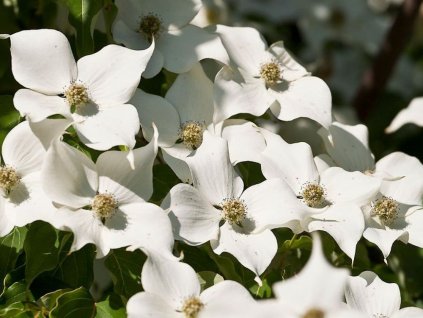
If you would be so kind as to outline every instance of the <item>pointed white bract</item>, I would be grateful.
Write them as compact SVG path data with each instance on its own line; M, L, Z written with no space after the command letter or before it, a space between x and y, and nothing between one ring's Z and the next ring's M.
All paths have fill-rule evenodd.
M307 117L319 123L324 127L328 127L331 122L331 94L326 84L317 77L312 77L299 63L295 61L285 49L282 42L278 42L269 47L257 30L251 28L231 27L218 25L216 31L223 43L231 60L230 65L223 68L217 75L215 81L214 95L216 108L215 123L240 113L248 113L258 116L263 114L269 107L275 116L281 120L288 121L301 117Z
M171 261L151 253L143 267L141 279L144 291L133 296L129 300L127 306L128 318L135 318L152 317L175 318L188 318L203 317L207 318L220 317L245 317L245 313L254 311L256 303L248 291L243 286L236 282L227 280L220 282L213 286L201 292L200 284L196 273L188 264ZM257 317L249 315L248 317Z
M366 271L355 277L349 277L347 285L345 289L345 296L348 306L353 309L357 310L370 317L403 318L412 318L423 317L423 309L411 307L400 309L401 301L400 291L398 285L394 283L387 283L382 281L374 272Z
M44 135L42 141L37 138L32 131L28 122L25 121L13 128L6 137L3 143L1 155L3 160L0 165L0 237L6 235L12 230L14 226L24 226L37 220L45 221L55 225L58 220L55 214L56 210L51 201L46 195L43 190L40 178L40 171L46 156L46 149L43 144L47 145L58 136L52 131Z
M154 43L144 51L131 50L115 45L108 45L96 53L86 56L75 62L69 43L65 36L58 31L47 29L22 31L11 35L12 72L16 80L26 88L18 90L14 97L14 104L21 114L36 123L52 115L58 114L71 119L81 141L89 147L99 150L106 150L114 146L121 145L133 148L135 144L135 135L139 129L139 123L136 110L132 105L126 104L133 95L142 74L154 50Z
M401 110L392 121L391 123L385 130L386 133L392 133L396 131L404 125L407 124L414 124L421 127L423 126L423 97L418 97L413 99L407 107L407 108Z
M222 138L212 135L206 131L204 135L203 145L191 156L186 159L192 173L193 185L179 184L172 188L168 197L164 202L163 207L169 209L175 237L191 245L198 245L209 241L215 253L228 252L235 256L240 263L252 271L258 276L268 267L277 250L277 240L270 230L278 225L290 222L295 218L299 204L292 190L281 180L268 180L244 190L242 180L235 171L229 159L227 142Z
M133 150L133 167L127 158L128 154L124 152L111 151L101 154L95 163L84 154L76 149L61 141L53 142L47 153L42 172L44 190L60 209L57 213L58 222L56 226L60 229L73 231L74 235L72 251L82 248L85 244L92 243L97 246L97 258L107 255L110 249L128 246L148 250L154 250L172 259L173 238L170 221L165 212L157 206L146 202L153 193L152 176L152 168L157 152L157 131L152 141L144 147Z
M310 147L304 143L287 144L280 136L264 131L267 144L261 160L263 174L267 179L278 178L285 180L296 195L299 202L303 203L306 213L297 214L296 222L288 225L295 232L322 230L327 232L335 239L342 250L353 260L355 253L355 247L362 235L364 228L364 219L360 208L364 205L369 203L379 190L381 181L359 172L349 172L337 167L332 167L325 170L320 174L315 164Z
M156 45L153 55L143 76L149 78L158 74L163 67L174 73L181 73L189 71L195 63L206 58L215 59L224 63L228 61L227 55L218 36L205 29L189 24L198 12L202 5L200 0L175 0L170 2L165 0L131 0L127 1L119 0L115 2L119 10L112 29L115 41L133 49L146 49L154 39Z

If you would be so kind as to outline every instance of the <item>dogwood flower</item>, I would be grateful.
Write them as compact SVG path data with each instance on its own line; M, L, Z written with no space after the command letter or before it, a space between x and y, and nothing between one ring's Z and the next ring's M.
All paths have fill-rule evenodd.
M369 317L394 318L416 318L423 317L423 310L415 307L409 307L400 309L401 301L400 291L398 285L394 283L387 283L382 281L374 272L366 271L355 277L349 277L347 283L345 290L345 295L346 301L349 307L361 311Z
M42 220L50 223L54 225L57 220L55 213L56 210L51 201L46 195L42 189L42 184L40 178L40 170L46 155L46 147L42 144L44 143L47 147L51 140L57 137L54 129L43 135L41 141L33 133L27 121L19 124L12 129L6 137L3 143L1 156L4 162L0 165L0 236L6 235L12 230L14 226L23 226L37 220Z
M326 127L331 123L331 95L328 87L321 79L312 76L298 63L293 59L285 49L282 42L277 42L269 48L259 33L254 28L228 27L220 25L215 28L228 52L231 62L230 66L223 67L216 76L214 94L216 110L215 123L239 113L248 113L258 116L263 114L269 107L275 116L282 120L289 121L301 117L307 117Z
M280 317L280 313L283 312L285 317L292 318L320 318L327 317L364 318L365 316L357 312L348 309L343 302L343 293L348 277L348 270L335 268L329 264L322 252L322 248L320 239L318 235L313 235L313 248L312 253L305 267L295 276L274 284L273 288L276 299L263 302L262 309L266 317Z
M205 29L189 24L199 11L202 6L201 0L175 0L170 2L165 0L130 0L126 1L118 0L115 3L118 8L118 13L112 28L113 36L116 42L121 43L130 48L137 49L146 49L154 40L156 46L152 57L143 76L149 78L158 74L163 67L168 70L175 73L181 73L189 71L195 63L206 58L210 58L225 62L229 61L227 55L218 37Z
M419 98L414 98L406 108L401 110L395 117L390 124L385 130L386 133L392 133L396 131L401 127L407 123L414 124L421 127L423 126L423 97L417 97Z
M202 146L191 156L186 159L191 171L193 180L193 186L186 184L179 184L173 187L161 206L169 210L174 232L175 238L191 245L199 245L209 241L214 252L218 254L227 252L235 256L241 264L256 274L256 280L260 282L259 276L267 267L277 251L277 244L275 236L269 229L273 228L277 225L290 222L302 209L295 195L281 179L269 180L250 187L243 192L243 181L236 173L229 159L227 142L221 138L210 134L206 130Z
M113 151L104 152L98 158L95 164L83 153L63 142L59 141L53 142L46 157L42 172L44 189L59 208L57 215L61 222L58 228L72 231L75 235L71 251L79 249L88 243L94 243L97 247L97 258L107 255L110 249L129 246L155 250L172 258L173 239L170 221L166 214L157 206L146 202L150 197L153 191L152 184L152 167L157 151L157 133L152 142L144 147L133 150L134 162L134 170L130 165L125 152Z
M236 282L228 280L223 281L201 292L200 284L197 276L195 272L188 264L172 261L150 254L143 267L142 271L141 280L144 291L136 294L130 298L127 304L128 318L160 317L167 318L194 318L237 317L254 317L248 314L256 303L248 291L243 286Z
M135 135L139 129L139 123L136 110L133 105L125 104L132 96L154 48L153 44L147 49L143 51L135 51L115 45L108 45L95 54L86 56L75 62L68 39L61 33L55 30L43 29L22 31L11 35L12 72L15 78L25 89L18 90L14 97L14 104L21 114L34 122L40 121L52 115L59 114L73 120L73 125L81 141L89 147L99 150L106 150L117 145L123 145L133 148L135 144Z
M349 172L337 167L332 167L324 170L320 175L314 161L310 146L304 143L287 144L280 136L263 130L266 139L267 147L263 153L261 162L263 175L268 179L277 178L285 180L303 204L314 209L314 213L298 215L297 222L288 225L295 232L322 230L330 234L335 240L343 251L353 260L355 253L355 247L362 235L364 228L364 220L360 207L368 203L378 191L380 186L380 180L366 175L360 172Z

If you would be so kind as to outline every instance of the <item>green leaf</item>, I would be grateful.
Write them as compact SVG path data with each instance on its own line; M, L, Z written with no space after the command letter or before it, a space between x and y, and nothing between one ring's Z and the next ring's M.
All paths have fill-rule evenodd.
M59 297L64 294L72 290L70 289L60 289L53 292L48 293L42 296L37 302L49 311L53 309L56 305L56 302Z
M18 111L14 107L13 100L13 96L9 95L0 95L0 144L2 144L4 138L7 134L13 127L19 123L20 119L20 115Z
M56 305L51 311L49 317L52 318L87 318L94 317L95 313L95 304L88 290L82 287L77 289L63 294L57 298Z
M154 191L150 201L156 204L160 204L163 199L168 193L172 187L180 182L179 178L175 174L168 165L164 164L159 164L154 166L153 167L153 187Z
M39 313L39 311L30 304L21 302L17 302L12 304L11 304L5 308L0 309L0 317L5 318L30 318L34 317L34 313L32 312ZM27 308L30 307L30 309ZM39 317L41 316L36 316Z
M203 272L198 272L197 274L201 287L201 289L202 291L218 283L223 281L224 279L222 276L216 273L209 271L201 271Z
M71 288L76 288L82 286L86 288L90 287L92 283L94 274L93 273L93 262L96 254L95 250L95 246L92 244L88 244L83 247L79 250L68 254L70 245L61 250L61 254L66 251L66 256L62 258L58 267L54 271L53 276L63 282ZM72 243L72 238L67 242Z
M28 286L32 283L33 279L37 277L39 274L52 269L56 267L59 257L59 247L60 243L58 239L58 232L49 224L41 221L37 221L31 224L24 244L24 248L26 255L26 261L25 276Z
M27 231L25 227L19 228L14 228L11 233L4 237L0 238L0 284L1 284L0 288L2 288L4 278L8 272L12 270L15 266L17 258L22 251Z
M117 297L110 296L105 300L96 304L97 312L95 318L122 318L127 317L125 308L121 302L120 299L116 299Z
M5 289L0 298L0 303L8 305L13 303L25 301L33 301L34 299L31 293L27 288L26 284L22 281L20 282L16 282L14 283L6 289Z
M112 250L105 259L105 265L111 273L114 284L114 291L120 295L127 299L136 293L142 290L140 283L142 266L145 261L146 257L139 249L133 252L124 251L124 248Z
M102 7L102 0L60 0L65 4L69 10L69 21L71 25L75 27L76 31L76 43L77 53L79 57L81 57L94 52L94 45L92 35L92 25L94 16L97 14Z

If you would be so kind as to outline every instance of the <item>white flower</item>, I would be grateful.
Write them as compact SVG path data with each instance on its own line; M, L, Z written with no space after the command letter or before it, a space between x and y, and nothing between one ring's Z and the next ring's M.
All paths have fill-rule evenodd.
M315 235L313 238L313 248L311 256L306 265L299 274L283 281L275 283L273 287L276 299L264 302L263 310L266 317L280 317L280 313L283 312L285 317L292 318L320 318L324 317L333 318L338 317L347 318L362 318L365 316L347 309L342 301L343 299L343 293L348 277L348 271L345 269L339 269L335 268L328 263L323 254L321 243L319 236Z
M354 259L356 242L361 238L364 228L364 220L360 207L370 202L379 189L381 180L367 176L360 172L349 172L337 167L328 168L319 174L309 145L304 143L287 144L280 136L263 130L267 144L266 150L262 154L261 162L263 175L268 179L273 178L281 178L287 182L300 201L315 211L311 213L298 215L297 222L289 225L294 232L322 230L327 232L333 237L340 247L350 258Z
M154 39L156 46L152 57L143 76L148 78L157 75L163 67L174 73L181 73L189 71L195 63L206 58L212 58L226 63L228 58L219 38L214 34L189 23L199 11L202 5L200 0L126 0L117 0L118 14L112 28L113 36L116 42L122 43L129 48L138 49L146 49Z
M51 201L46 195L42 189L40 177L40 170L46 154L46 147L42 144L44 143L47 147L51 140L57 137L55 128L51 126L51 122L45 123L51 130L41 136L43 140L39 140L32 131L27 121L25 121L13 128L6 137L2 146L2 156L3 162L0 166L0 236L4 236L10 232L14 226L23 226L37 220L42 220L55 225L57 220L55 213L56 210Z
M43 29L35 30L21 31L10 36L11 42L12 68L13 74L16 80L27 89L21 89L16 92L14 99L15 107L24 115L33 122L37 122L57 113L73 120L73 124L82 142L92 148L99 150L105 150L117 145L123 145L133 148L135 144L135 135L139 129L139 122L136 110L132 105L125 104L132 96L139 82L142 73L154 49L154 45L143 51L135 51L115 45L109 45L94 54L83 57L76 64L68 40L62 33L54 30Z
M409 123L414 124L418 126L423 126L423 97L419 97L413 99L410 103L407 108L401 110L392 121L390 125L385 129L386 133L392 133L396 131L405 124Z
M348 306L353 309L359 310L369 317L380 318L418 318L423 317L423 310L415 307L409 307L400 309L401 301L400 291L398 285L394 283L386 283L379 278L374 272L366 271L355 277L349 277L347 285L345 289L345 295Z
M216 75L214 96L216 109L215 122L218 122L238 113L249 113L257 116L261 115L270 107L271 111L281 120L289 121L301 117L306 117L316 121L326 128L331 122L331 96L328 86L320 79L309 75L307 71L288 54L284 47L282 42L277 42L269 48L257 30L251 28L229 27L219 25L216 32L219 34L231 60L231 67L225 67Z
M131 297L127 304L127 312L129 318L145 318L149 317L174 318L208 318L225 317L238 318L253 317L250 313L256 303L249 293L243 286L236 282L227 280L220 282L213 286L201 292L200 284L197 276L194 270L188 264L167 260L154 255L150 254L143 267L141 279L144 292L138 293Z
M152 142L144 147L133 150L134 162L134 170L130 165L125 152L113 151L104 152L98 158L95 164L81 152L63 142L58 141L53 143L47 154L42 172L44 190L59 208L57 216L60 220L60 229L69 230L74 233L74 239L71 251L77 250L88 243L94 243L97 247L97 257L106 256L110 249L128 246L155 250L172 258L173 238L169 219L162 209L150 203L144 202L152 195L152 167L157 151L157 134Z
M229 252L237 258L241 264L252 271L257 275L256 280L260 282L258 277L267 267L277 251L277 244L275 236L269 229L273 228L277 225L287 223L294 219L302 208L295 195L282 180L269 180L250 187L243 192L243 181L236 173L229 159L227 142L221 138L205 132L202 146L191 156L186 159L191 171L194 185L179 184L172 188L168 196L163 203L163 207L168 208L176 239L184 241L191 245L198 245L209 241L215 253Z

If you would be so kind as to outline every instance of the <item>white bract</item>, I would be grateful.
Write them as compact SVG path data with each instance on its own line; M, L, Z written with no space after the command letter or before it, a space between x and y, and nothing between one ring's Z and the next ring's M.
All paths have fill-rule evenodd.
M379 278L374 272L366 271L355 277L349 277L347 285L345 289L345 295L348 306L353 309L359 310L369 317L382 318L418 318L423 317L423 310L415 307L409 307L400 309L401 301L400 291L398 285L394 283L386 283Z
M215 81L214 97L216 109L215 122L221 121L239 113L248 113L258 116L263 114L269 107L275 116L282 120L289 121L301 117L307 117L326 127L331 123L331 94L328 87L321 79L312 76L298 63L293 59L285 49L282 42L277 42L268 48L266 43L257 30L251 28L229 27L218 25L216 31L221 38L231 60L231 65L223 68L217 75Z
M342 250L353 260L355 253L356 244L361 237L364 229L364 219L360 208L371 200L378 191L380 186L380 180L365 175L359 172L349 172L337 167L332 167L324 170L320 175L314 161L310 146L304 143L287 144L280 136L264 131L267 144L266 150L262 154L261 162L263 175L268 179L273 178L280 178L287 182L300 201L310 208L314 210L312 213L298 214L296 222L286 225L296 232L321 230L327 232L335 239Z
M189 265L165 259L149 253L149 257L143 267L141 280L144 292L138 293L131 297L127 304L128 318L145 318L149 317L172 318L205 318L228 317L234 318L259 317L246 314L251 312L256 303L247 290L243 286L236 282L227 280L220 282L213 286L201 292L200 284L197 276L195 272Z
M191 156L186 159L191 171L194 185L179 184L172 188L162 207L169 208L175 239L182 240L191 245L199 245L209 241L215 253L228 252L235 256L241 264L252 271L258 276L266 269L277 251L277 244L275 236L269 229L291 221L301 208L294 194L282 180L269 180L250 187L243 192L243 181L236 173L229 159L227 142L221 138L205 132L202 146Z
M418 126L423 127L423 97L419 97L413 99L410 103L407 108L401 110L392 121L390 125L385 129L386 133L392 133L396 131L401 127L406 124L414 124Z
M154 40L156 46L152 57L143 76L148 78L157 75L163 67L168 70L175 73L181 73L189 71L195 63L206 58L210 58L225 62L229 61L227 55L218 37L205 29L189 24L198 12L202 5L200 0L130 0L126 1L117 0L118 14L112 28L113 36L116 42L121 43L130 48L137 49L146 49Z
M52 115L58 114L71 119L81 141L89 147L99 150L106 150L117 145L123 145L133 149L135 143L135 136L139 129L139 121L135 107L126 103L132 96L139 83L140 78L154 49L154 45L143 51L132 50L115 45L108 45L95 54L88 55L75 62L68 40L62 33L54 30L44 29L23 31L11 35L12 72L15 78L25 89L18 90L14 97L14 104L21 114L33 122L38 122Z
M71 251L77 250L89 243L94 243L97 247L97 258L107 255L110 249L128 246L154 250L172 259L173 238L170 221L166 214L158 206L146 202L152 194L152 167L157 151L157 134L154 138L147 146L133 150L134 162L134 170L130 165L125 152L113 151L104 152L98 158L95 164L83 153L63 142L59 141L53 143L47 154L42 172L44 190L59 208L56 217L61 220L58 228L71 231L75 234Z
M42 164L45 159L46 149L43 144L34 134L31 130L29 124L25 121L13 128L6 137L3 143L1 155L3 160L0 164L0 236L6 235L12 230L14 226L23 226L37 220L42 220L50 223L54 225L58 220L55 214L56 210L51 201L45 194L42 188L42 184L40 178L40 172ZM42 136L42 140L47 146L52 139L56 137L53 129L49 133Z
M346 308L343 302L343 293L348 277L348 271L345 269L339 269L332 266L328 262L323 254L321 243L319 236L313 235L313 248L311 256L306 265L299 274L284 281L275 283L273 288L276 299L264 302L262 309L265 313L264 317L280 317L283 312L283 317L294 318L362 318L366 316Z

